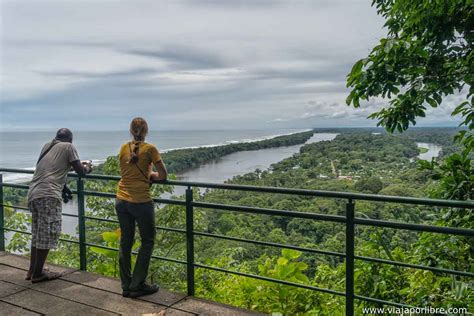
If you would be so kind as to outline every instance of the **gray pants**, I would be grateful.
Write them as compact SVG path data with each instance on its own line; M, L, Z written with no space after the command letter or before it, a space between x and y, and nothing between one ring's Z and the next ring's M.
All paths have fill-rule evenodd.
M148 272L149 264L153 249L156 232L155 226L154 209L153 202L139 203L133 203L117 199L115 206L121 230L119 261L121 281L123 290L134 290L139 289L141 285L145 282ZM141 246L139 250L133 273L131 273L131 253L135 235L135 228L137 224L141 240Z

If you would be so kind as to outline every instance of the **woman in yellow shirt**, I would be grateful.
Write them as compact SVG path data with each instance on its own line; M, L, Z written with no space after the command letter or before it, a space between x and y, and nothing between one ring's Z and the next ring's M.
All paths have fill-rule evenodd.
M132 120L130 130L133 140L122 145L119 155L119 161L121 173L121 179L118 184L115 206L120 225L121 234L119 260L121 281L124 297L137 297L154 293L158 291L158 286L145 283L148 272L149 264L153 249L156 231L155 227L154 206L150 191L152 181L166 180L167 176L166 168L156 147L145 142L145 138L148 132L147 122L142 118L137 117ZM133 272L131 272L131 253L134 242L136 224L138 227L141 239L141 245ZM154 165L157 172L152 171Z

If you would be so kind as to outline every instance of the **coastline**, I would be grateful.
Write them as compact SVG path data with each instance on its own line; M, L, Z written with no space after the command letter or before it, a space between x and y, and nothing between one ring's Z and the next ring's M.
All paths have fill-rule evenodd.
M166 164L169 172L175 174L179 174L199 167L203 165L234 153L246 151L251 151L271 148L286 147L296 145L302 145L314 135L314 130L304 131L305 132L294 133L287 135L278 136L261 140L249 142L242 142L218 146L193 148L189 149L180 149L166 152L161 155Z
M283 133L260 137L252 138L245 138L237 140L228 140L218 143L206 145L192 146L186 146L171 148L159 151L164 154L168 154L177 151L186 150L190 149L193 150L198 149L213 148L230 145L249 144L272 139L279 137L285 136L289 136L301 133L312 131L313 129L300 129L287 133ZM19 184L25 183L31 180L31 175L24 174L20 174L6 173L4 176L4 181ZM108 157L105 157L101 159L92 159L92 165L97 168L102 166L106 162ZM22 167L18 169L34 171L36 167Z
M210 182L223 183L231 179L235 176L242 175L255 171L255 169L265 170L271 167L272 164L280 162L284 159L291 156L299 151L302 146L309 143L332 140L339 134L333 133L327 133L315 132L306 142L295 145L264 148L253 150L243 150L231 153L204 163L200 164L196 167L176 173L177 178L181 180L198 180L204 182ZM73 218L67 217L63 219L63 231L71 236L75 236L75 232L77 221ZM72 201L73 202L63 205L65 213L77 214L77 208L76 199ZM185 193L176 187L173 194L178 195ZM196 149L188 149L193 153ZM211 149L208 147L199 149ZM298 134L299 133L293 133L289 135ZM224 146L233 145L232 143Z
M323 141L331 141L339 134L335 133L316 133L305 142L293 145L267 148L252 150L247 150L235 152L221 157L215 160L204 163L195 168L181 172L176 174L178 180L191 181L198 179L203 182L224 183L230 180L236 176L242 175L253 172L257 169L262 171L267 170L274 164L278 163L299 153L301 148L306 145Z
M160 151L163 153L167 153L173 151L181 150L186 149L191 149L210 148L228 145L235 144L239 144L252 143L271 139L283 136L290 136L296 134L312 131L315 129L305 129L303 130L299 130L295 132L279 134L270 135L268 136L251 139L231 140L219 143L207 145L197 146L190 146L180 147L167 149Z

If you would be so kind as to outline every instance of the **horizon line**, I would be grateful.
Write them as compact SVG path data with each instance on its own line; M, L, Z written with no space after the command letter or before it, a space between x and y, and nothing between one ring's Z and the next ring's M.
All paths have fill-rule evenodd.
M153 129L149 132L176 131L241 131L264 130L291 130L314 129L380 129L385 130L385 127L375 126L345 126L343 127L330 126L326 127L298 127L276 128L251 128L239 129L235 128L219 129L203 129L199 128L193 129ZM58 129L14 129L6 130L0 129L0 133L35 132L56 132ZM85 129L73 129L74 132L128 132L127 130L121 129L103 129L99 130ZM407 130L421 128L463 128L456 125L426 125L424 126L413 126L408 128Z

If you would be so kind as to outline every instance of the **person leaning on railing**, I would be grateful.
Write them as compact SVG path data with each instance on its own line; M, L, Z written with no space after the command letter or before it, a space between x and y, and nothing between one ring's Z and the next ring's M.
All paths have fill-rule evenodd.
M142 118L134 118L131 123L130 130L133 140L122 145L119 155L119 160L121 175L121 179L118 184L115 207L120 225L121 233L119 259L121 282L124 297L137 297L158 292L159 286L145 283L148 272L149 264L153 249L156 231L155 227L154 206L150 192L150 186L153 181L167 180L167 171L157 148L153 145L145 142L145 138L148 132L147 122ZM131 253L134 242L136 224L138 227L141 239L141 244L133 272L131 274ZM152 172L154 166L158 172Z
M81 177L91 172L93 166L88 162L81 162L76 149L72 143L73 139L73 134L68 128L61 128L56 134L54 139L43 146L36 166L32 181L29 185L28 198L28 207L32 214L32 232L30 266L25 280L30 280L34 283L52 280L59 278L62 274L48 271L43 268L50 249L56 248L58 243L61 231L62 213L62 198L66 203L70 193L65 185L67 180L68 173L72 167Z

